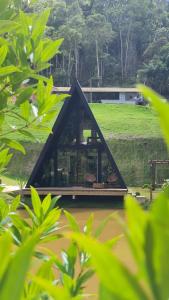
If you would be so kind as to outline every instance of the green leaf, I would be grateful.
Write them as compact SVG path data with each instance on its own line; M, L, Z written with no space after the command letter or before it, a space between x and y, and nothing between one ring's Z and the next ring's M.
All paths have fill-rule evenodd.
M159 116L160 124L164 137L169 148L169 110L169 105L167 101L165 103L161 98L161 96L160 96L151 89L143 85L138 85L138 87L140 91L146 99L150 101L155 109Z
M11 218L13 223L16 227L18 229L24 230L26 227L28 230L32 228L31 227L25 220L21 219L21 217L20 217L14 213L10 213L10 218Z
M37 124L39 125L33 125L30 127L34 130L36 130L40 135L42 133L43 135L44 133L50 135L48 134L52 134L52 130L51 127L49 127L41 125L41 123Z
M38 277L33 277L33 281L38 285L56 300L71 300L72 298L66 289L59 287L55 286L49 281L45 279ZM75 297L72 299L76 300L80 300L80 298Z
M1 67L0 70L0 77L6 76L16 72L21 72L17 67L10 65L12 66Z
M50 9L47 9L43 12L42 12L40 16L39 15L35 21L35 24L33 25L32 38L34 42L35 45L39 45L36 43L38 43L44 33L46 25L47 22L50 14Z
M26 210L29 216L30 217L33 224L36 228L39 226L39 222L38 219L31 209L30 210L29 206L23 203L22 204L23 206Z
M93 225L94 218L94 214L93 213L91 214L90 215L85 225L83 230L85 231L83 232L89 235L92 233Z
M20 246L22 241L22 237L19 230L16 226L12 225L10 229L13 239L14 243L18 246Z
M156 279L157 277L161 298L159 299L167 299L169 296L169 287L167 279L169 276L169 267L168 263L165 263L168 261L169 245L169 190L165 190L165 191L159 194L154 202L152 206L151 213L151 232L153 229L153 232L149 238L150 240L153 233L153 245L154 243L153 252L153 267L155 268L156 274Z
M33 92L33 88L31 87L26 87L28 88L24 88L17 97L16 103L14 104L19 105L22 103L27 100L30 100L30 96L31 97Z
M148 300L148 297L145 292L141 285L136 278L112 253L109 248L88 236L73 232L75 233L67 235L72 239L76 241L85 251L92 255L90 259L91 263L102 283L110 292L121 295L122 299L138 300Z
M100 283L99 292L99 300L124 300L123 296L122 298L120 294L116 294L111 292L101 284Z
M71 214L67 211L64 210L64 213L69 223L71 229L76 232L80 232L80 229L78 224L72 214Z
M48 122L52 122L50 121L53 120L56 118L57 112L55 107L55 110L49 112L45 115L43 115L43 121L44 123Z
M6 57L8 52L8 47L5 45L3 45L0 49L0 65L2 65L5 60Z
M44 215L46 215L48 212L50 208L51 202L51 194L49 194L43 199L42 206L42 207Z
M50 206L50 210L52 210L56 205L56 204L59 200L61 196L54 196L56 197L52 197Z
M62 275L62 279L63 285L64 286L66 290L71 291L73 289L74 281L72 277L71 277L67 274L63 273Z
M4 122L5 120L5 116L4 113L1 113L0 111L0 125L1 127Z
M58 209L55 209L51 210L45 218L42 224L42 227L44 231L50 231L52 227L52 231L53 231L53 227L54 225L54 230L55 230L57 223L58 220L60 216L61 212L62 211Z
M112 214L108 216L104 219L103 219L95 231L94 236L96 238L98 238L100 236L108 222L113 218L111 217L115 214Z
M28 21L28 15L22 11L20 11L19 14L20 19L21 29L24 34L24 37L29 37L30 30L29 29L29 25L30 25Z
M155 238L152 226L153 225L149 222L148 221L145 233L145 251L146 267L148 278L149 283L151 287L151 289L155 299L161 299L160 294L160 290L158 284L158 274L156 273L154 261L154 253L155 247L154 238Z
M0 34L7 33L8 31L8 33L16 30L17 28L18 30L19 24L13 21L7 20L0 20Z
M53 80L51 76L50 79L46 86L44 84L42 81L39 81L38 85L37 94L38 108L39 106L38 114L39 116L43 116L44 118L44 114L48 113L51 109L53 109L55 105L64 99L65 99L66 95L56 95L52 94L53 86Z
M20 205L20 201L21 197L22 196L18 195L12 200L12 202L10 206L10 210L11 212L15 212L19 206Z
M51 80L50 79L44 76L36 74L32 72L33 73L28 74L29 77L35 79L39 81L39 80L43 81L47 83Z
M44 262L40 267L38 271L36 276L43 279L48 280L51 282L53 282L55 278L53 272L53 259L51 259L46 262ZM29 293L30 293L36 297L39 297L36 295L43 293L43 288L42 288L37 284L34 282L32 282L29 287ZM37 258L37 255L36 256ZM40 255L39 256L40 258ZM42 257L41 258L42 260Z
M24 148L18 141L7 139L3 139L3 140L8 146L9 147L11 148L19 151L25 155L26 153Z
M34 212L38 219L40 219L41 215L41 201L39 196L35 188L33 187L31 187L31 198Z
M69 276L73 278L74 277L75 269L75 265L77 257L77 245L75 243L71 243L68 249L64 251L62 251L62 259L63 259L66 272Z
M7 106L7 102L10 95L9 96L9 91L8 93L5 89L2 93L1 91L1 95L0 108L0 112L2 109L2 113L1 116L3 113L3 108L4 110ZM5 113L4 114L5 116Z
M28 121L30 116L31 106L29 102L30 101L26 101L20 105L21 112L21 116L27 121Z
M8 216L9 212L9 206L3 198L0 198L0 221L1 225L3 225L5 220Z
M1 260L0 269L0 277L2 280L5 270L7 269L10 258L10 254L12 249L12 240L11 236L9 232L7 232L7 233L0 237L0 262ZM1 292L1 287L0 290Z
M48 63L44 62L46 63L38 62L36 68L37 72L41 72L42 71L49 68L51 65L52 64Z
M149 216L141 207L136 200L131 197L132 196L127 196L125 201L127 225L124 222L124 231L130 247L131 249L140 273L145 273L144 265L145 257L144 249L145 239L145 232Z
M43 81L41 80L39 80L37 87L37 92L36 90L38 104L41 105L46 101L44 99L45 95L45 86Z
M43 51L41 55L41 60L42 62L46 62L50 60L52 58L53 58L54 55L57 54L58 51L63 41L63 39L59 39L55 41L50 41L47 46L43 49Z
M32 140L35 140L36 138L32 133L27 130L23 129L19 129L18 132Z
M106 245L111 249L113 247L124 237L124 234L122 234L106 241L105 244Z
M56 234L56 230L58 230L57 226L56 229L55 227L52 231L46 232L45 233L41 239L41 240L43 244L45 243L49 244L48 243L53 241L57 242L55 241L64 237L60 234ZM53 233L55 234L52 234Z
M4 148L1 152L0 150L0 168L5 168L8 164L12 157L12 154L9 154L9 150L7 147L5 150Z
M76 293L78 292L83 288L85 287L83 285L96 273L92 270L90 269L88 270L81 275L81 276L77 278L76 283L76 288L75 286Z
M24 289L24 284L27 272L29 268L31 259L32 257L33 251L38 239L38 235L34 235L26 241L26 243L22 245L13 257L10 262L6 271L3 281L3 285L1 285L0 294L0 299L3 300L10 300L11 298L11 290L12 292L12 298L16 300L20 300Z

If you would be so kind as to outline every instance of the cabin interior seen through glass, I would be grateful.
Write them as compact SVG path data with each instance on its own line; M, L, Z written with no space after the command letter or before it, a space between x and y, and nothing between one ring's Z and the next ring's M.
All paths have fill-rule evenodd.
M64 116L63 125L57 136L53 141L52 146L45 157L41 170L34 184L35 187L70 187L74 186L89 187L93 187L95 183L104 183L104 187L120 187L119 179L109 159L103 143L100 139L96 129L91 119L83 108L81 103L72 101L70 110L68 114Z

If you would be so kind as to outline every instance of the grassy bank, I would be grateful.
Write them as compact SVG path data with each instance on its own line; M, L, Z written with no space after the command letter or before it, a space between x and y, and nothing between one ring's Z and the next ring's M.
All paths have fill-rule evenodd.
M108 139L112 139L113 137L124 138L157 138L161 137L161 134L159 126L157 117L155 113L152 108L126 104L89 104L99 125L104 135ZM22 124L17 119L13 119L7 115L7 120L6 124L10 126L5 128L6 131L11 130L11 126L14 125L19 128ZM35 134L37 138L40 142L45 142L47 137L48 133L43 131L37 135ZM29 137L24 137L14 132L11 136L16 139L21 140L27 141ZM56 106L56 117L60 111L61 105ZM49 125L51 128L55 120L55 117L50 123Z
M142 186L146 184L150 183L150 168L147 162L152 159L167 159L168 155L166 147L162 139L157 139L152 138L146 139L138 138L140 139L112 139L107 141L109 145L110 149L123 176L125 180L127 185L132 186ZM34 144L28 143L24 143L27 152L26 156L16 153L13 158L9 166L9 177L14 176L18 178L24 178L27 180L36 162L42 148L43 144L38 143ZM169 169L163 166L160 168L158 168L158 180L161 180L165 178L169 178Z
M145 139L139 138L133 139L119 139L107 140L108 143L114 158L125 180L127 185L132 186L142 186L151 182L151 174L150 167L147 161L154 159L168 159L168 154L166 145L164 143L162 138L149 138ZM165 178L169 178L169 171L168 166L158 166L157 171L157 181L162 182Z

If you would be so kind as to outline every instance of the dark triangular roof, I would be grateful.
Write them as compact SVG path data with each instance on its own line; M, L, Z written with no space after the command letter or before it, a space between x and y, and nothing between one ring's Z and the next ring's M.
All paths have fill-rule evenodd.
M78 81L77 82L77 79L71 88L69 95L70 93L70 98L66 100L65 101L52 129L53 134L50 134L41 152L37 162L27 183L26 187L29 187L30 185L34 186L35 180L38 175L39 172L41 172L41 167L46 156L47 156L51 149L54 142L60 134L64 125L65 121L65 116L68 116L69 112L70 109L73 103L78 100L83 108L90 119L95 129L96 130L101 141L104 146L104 148L110 163L115 171L118 177L119 182L122 189L126 189L126 186L124 181L115 162L107 144L99 127L91 110L89 106L86 98L82 90Z

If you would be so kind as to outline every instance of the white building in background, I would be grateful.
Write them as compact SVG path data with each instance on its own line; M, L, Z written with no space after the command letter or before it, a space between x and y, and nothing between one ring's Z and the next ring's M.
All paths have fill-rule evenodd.
M103 103L135 103L136 98L139 93L138 89L136 88L130 88L110 87L83 87L82 90L85 94L89 102L98 103L96 102ZM56 93L67 93L71 90L70 89L69 87L54 87L53 92Z

